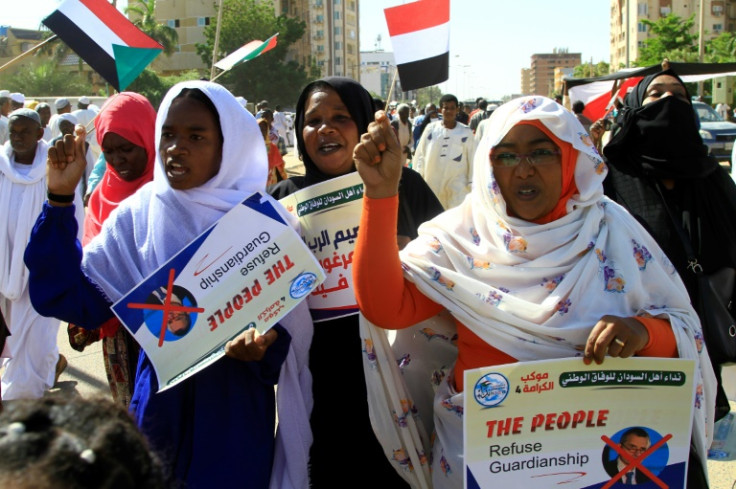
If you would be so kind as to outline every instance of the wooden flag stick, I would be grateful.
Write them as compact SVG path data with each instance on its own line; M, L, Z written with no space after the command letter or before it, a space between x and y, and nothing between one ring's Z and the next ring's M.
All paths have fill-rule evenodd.
M40 48L48 43L49 43L58 39L58 35L53 35L41 43L36 45L14 58L9 61L0 67L0 72L27 56L33 53Z
M218 12L216 29L213 49L212 62L210 73L210 81L213 81L215 77L215 64L218 60L217 57L217 53L219 46L219 40L221 28L222 20L223 0L219 0Z
M386 106L388 106L390 102L393 92L395 85L396 80L398 73L398 69L399 68L395 67L395 71L392 80L389 92L387 98L386 102Z

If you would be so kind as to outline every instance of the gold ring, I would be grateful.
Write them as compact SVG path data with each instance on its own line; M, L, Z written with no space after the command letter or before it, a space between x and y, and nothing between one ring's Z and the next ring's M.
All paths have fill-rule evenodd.
M625 348L625 342L621 340L618 338L614 338L614 342L623 348L624 346Z

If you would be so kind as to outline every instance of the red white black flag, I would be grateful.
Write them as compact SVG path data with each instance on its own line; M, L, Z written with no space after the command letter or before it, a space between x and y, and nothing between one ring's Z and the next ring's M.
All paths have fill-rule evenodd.
M406 91L434 85L446 81L449 76L449 38L450 0L421 0L384 10L401 84L402 90Z

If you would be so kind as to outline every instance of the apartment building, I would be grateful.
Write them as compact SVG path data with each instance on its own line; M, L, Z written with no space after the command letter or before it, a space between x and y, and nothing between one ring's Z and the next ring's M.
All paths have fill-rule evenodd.
M521 68L521 93L526 95L527 94L532 94L531 83L531 68Z
M359 8L358 0L278 0L282 12L288 12L289 16L301 18L307 25L305 36L297 42L293 50L297 60L303 65L309 55L321 72L321 76L346 76L360 81L359 20Z
M308 67L314 63L319 69L322 76L337 75L360 79L358 0L274 0L274 8L277 15L283 14L303 20L306 24L306 30L303 38L291 47L288 58ZM205 27L216 21L218 0L156 0L156 18L176 29L179 36L179 44L176 52L171 57L159 56L154 63L154 68L161 73L173 73L191 69L210 70L202 62L196 51L196 44L205 42L204 31ZM244 38L243 43L250 40Z
M717 36L724 31L733 31L736 25L736 0L611 0L610 59L612 69L631 66L632 62L636 60L644 41L649 38L651 34L648 28L641 20L645 19L655 21L670 14L674 14L684 19L694 15L694 34L698 31L701 2L705 2L703 6L703 19L704 39L709 39Z
M555 48L552 53L539 53L531 55L531 67L526 74L522 69L522 92L526 94L533 94L547 96L551 96L556 93L555 80L555 68L567 69L571 69L580 64L581 64L581 53L569 53L567 49L559 48ZM528 88L524 86L524 78L528 75Z
M396 74L396 64L393 52L388 52L381 50L363 51L360 54L360 82L368 91L382 99L389 102L394 101L409 101L417 98L417 94L416 90L405 92L402 89L400 80ZM392 92L391 87L392 81L394 85ZM391 94L390 101L388 95Z

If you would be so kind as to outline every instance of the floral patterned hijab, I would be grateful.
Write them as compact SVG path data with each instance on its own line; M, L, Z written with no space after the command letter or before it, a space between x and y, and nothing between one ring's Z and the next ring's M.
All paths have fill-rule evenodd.
M604 196L602 186L606 168L585 131L574 115L552 100L542 97L525 97L508 102L493 113L487 134L481 142L474 161L474 185L471 193L461 205L420 226L419 236L400 253L406 274L426 296L446 307L453 316L486 342L520 361L580 356L592 327L605 313L620 316L649 315L669 318L677 341L680 357L696 359L701 363L695 384L703 383L708 394L715 386L706 351L702 347L702 334L699 322L677 272L653 239L625 210ZM556 219L540 224L509 216L490 163L490 152L516 124L538 120L556 139L572 146L575 193L564 196L563 210ZM706 394L706 409L695 409L694 438L703 455L712 429L712 397ZM662 283L674 284L669 287L660 287Z

